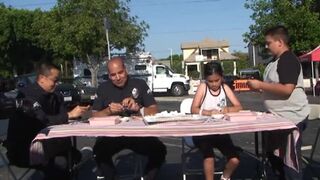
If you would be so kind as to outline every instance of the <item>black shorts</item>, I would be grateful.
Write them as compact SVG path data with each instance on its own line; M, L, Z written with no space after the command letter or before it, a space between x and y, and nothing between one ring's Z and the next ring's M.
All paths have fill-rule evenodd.
M237 147L235 147L231 139L230 135L209 135L207 136L197 136L193 137L193 141L196 147L203 153L204 157L210 157L214 156L213 148L216 148L228 159L235 157L239 157L238 151Z

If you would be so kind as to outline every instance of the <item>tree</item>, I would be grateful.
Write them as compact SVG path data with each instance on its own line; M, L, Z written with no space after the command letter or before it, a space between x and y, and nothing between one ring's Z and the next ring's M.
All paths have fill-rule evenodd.
M294 52L298 54L302 52L307 51L312 49L318 45L320 41L320 21L319 8L318 10L319 4L316 0L251 0L247 0L245 7L253 11L251 17L254 22L255 23L249 26L250 31L244 34L244 41L248 43L251 42L257 45L264 45L263 31L269 27L280 24L284 25L288 28L291 39L291 47Z
M128 52L134 52L138 49L142 49L144 37L147 36L146 30L148 29L148 25L144 21L138 22L138 17L129 15L130 10L128 6L128 0L123 1L115 0L98 0L94 1L88 0L58 0L57 5L49 12L40 17L34 25L33 28L39 29L39 34L37 38L40 46L48 50L52 50L57 56L61 56L68 60L79 59L88 64L90 70L92 75L93 84L96 84L96 76L97 70L101 61L106 59L106 50L107 45L103 20L106 16L112 26L109 30L111 49L116 49L120 50L124 49Z
M176 54L172 55L172 67L171 67L173 71L177 73L181 73L183 74L182 70L182 66L183 56L182 54L178 55L180 54ZM171 58L171 56L170 56L166 59L170 60Z
M0 17L1 15L0 24L0 71L2 75L7 76L11 76L15 73L25 73L30 71L33 69L34 65L44 54L44 50L36 46L33 38L34 36L34 32L31 27L31 26L36 15L41 12L38 10L32 11L24 10L20 10L12 8L8 8L0 4Z

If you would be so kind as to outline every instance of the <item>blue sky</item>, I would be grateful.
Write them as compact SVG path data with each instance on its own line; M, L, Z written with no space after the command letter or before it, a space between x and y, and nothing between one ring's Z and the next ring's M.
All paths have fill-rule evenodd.
M217 40L228 40L230 44L230 48L231 52L236 51L240 51L247 52L246 44L243 41L242 34L248 31L248 26L254 22L250 19L251 11L244 8L245 0L160 0L131 0L129 6L131 9L131 15L137 15L140 20L144 20L150 25L150 29L148 31L149 36L145 40L145 50L150 52L157 58L164 58L170 56L170 50L171 48L174 54L180 54L181 52L180 46L182 42L200 41L206 38L211 38ZM35 8L49 9L55 5L55 0L0 0L8 5L18 8L34 9Z

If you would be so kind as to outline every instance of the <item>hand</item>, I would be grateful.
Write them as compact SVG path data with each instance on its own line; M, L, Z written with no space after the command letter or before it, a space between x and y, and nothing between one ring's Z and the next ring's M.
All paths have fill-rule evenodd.
M134 99L131 97L127 97L129 98L125 98L122 102L122 105L123 107L129 109L127 110L135 111L139 111L140 107L139 107L138 103L136 103Z
M251 79L253 80L248 80L247 83L250 88L256 90L260 90L262 85L262 81L260 81L255 79Z
M211 115L217 114L221 114L221 111L216 109L212 110L211 111Z
M123 105L122 105L119 103L110 103L108 108L109 108L111 114L115 114L119 113L123 111Z
M77 106L69 112L68 113L68 118L70 119L77 118L81 116L86 112L87 112L90 107L89 105L87 106L78 106L80 105Z

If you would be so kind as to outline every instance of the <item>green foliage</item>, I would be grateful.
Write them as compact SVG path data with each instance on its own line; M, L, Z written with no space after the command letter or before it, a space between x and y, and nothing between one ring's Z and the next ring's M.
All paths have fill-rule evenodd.
M259 64L254 68L257 69L260 71L261 75L263 75L264 71L266 67L267 66L263 64Z
M245 42L252 42L258 45L264 46L264 42L263 31L268 28L272 26L281 24L286 26L288 28L291 39L291 47L294 52L299 53L305 51L311 50L319 44L320 40L320 27L319 2L316 0L303 0L305 1L297 0L247 0L245 7L253 11L251 18L255 23L249 26L250 31L243 35Z
M1 15L0 24L0 67L1 74L5 74L11 76L13 75L14 70L19 73L23 73L30 72L33 68L34 64L44 55L44 50L36 46L34 37L35 33L31 27L34 19L38 15L39 11L37 10L33 11L23 10L19 10L11 8L7 8L3 5L0 5L0 17Z
M223 71L224 75L230 74L233 74L233 67L234 69L233 65L233 61L223 61L222 65L223 63L223 69L224 73Z
M116 49L120 50L125 48L129 52L133 52L143 46L144 37L147 36L146 30L148 29L148 25L144 21L138 22L136 16L129 16L130 9L127 5L128 1L109 0L98 0L94 1L86 0L59 0L54 8L49 12L43 16L34 24L34 28L40 29L38 40L43 48L51 49L56 53L68 58L79 57L86 60L88 55L102 58L100 57L107 52L105 52L107 48L106 33L103 18L107 18L111 26L108 31L111 49Z
M195 70L196 71L190 71L188 75L188 76L194 80L198 80L200 77L200 72L199 72Z
M143 43L144 39L147 35L146 31L150 27L143 21L138 21L138 17L130 15L130 10L128 6L129 0L58 0L56 5L49 11L32 10L34 11L11 8L0 4L0 73L8 74L12 74L15 68L19 73L25 73L33 69L34 65L41 60L51 60L56 59L71 60L75 58L81 59L95 67L94 62L99 63L107 53L106 31L103 20L106 16L109 19L111 27L108 29L111 49L116 49L120 50L125 49L128 53L133 52L144 47Z
M178 73L183 74L182 66L183 56L182 54L178 55L180 54L175 54L173 55L172 56L172 61L173 61L171 66L172 70L174 70L175 73ZM170 60L171 58L171 56L170 56L166 59Z

